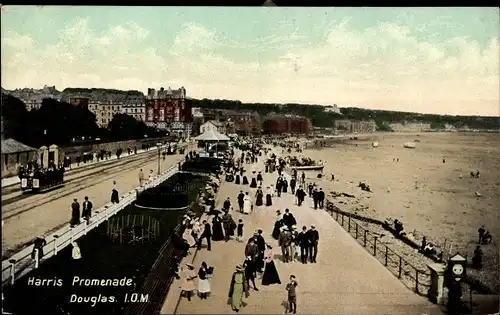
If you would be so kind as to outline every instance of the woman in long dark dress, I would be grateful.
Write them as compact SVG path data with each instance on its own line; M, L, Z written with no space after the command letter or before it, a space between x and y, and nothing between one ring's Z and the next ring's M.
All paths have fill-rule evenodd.
M240 175L238 174L236 174L235 179L235 184L239 185L240 183Z
M255 195L256 202L255 206L262 206L263 204L263 193L261 188L259 187L256 192L256 197Z
M266 251L264 257L265 257L265 261L266 263L264 272L262 278L262 285L266 286L268 285L277 284L281 284L280 278L277 270L273 260L273 256L272 247L268 244L266 244L268 249Z
M252 177L251 181L250 188L257 188L257 182L255 177Z
M281 219L279 217L275 222L272 234L272 237L277 240L278 240L281 232L281 227L284 225Z
M212 220L212 240L215 241L220 241L224 240L223 228L222 224L222 220L219 216L217 212L216 214Z
M283 193L287 193L288 187L288 181L285 179L283 179L282 184L282 191Z
M244 185L248 185L249 183L248 179L246 175L243 176L242 184Z
M268 185L266 195L266 206L272 206L272 192L270 187Z
M260 186L262 186L263 178L262 174L260 173L262 172L258 172L257 177L257 181L258 181Z

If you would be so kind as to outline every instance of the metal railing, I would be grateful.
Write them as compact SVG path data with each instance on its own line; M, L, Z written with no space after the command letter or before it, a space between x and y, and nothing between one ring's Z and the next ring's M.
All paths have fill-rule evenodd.
M44 256L38 260L38 250L34 254L34 259L32 256L34 245L29 246L14 255L9 259L2 262L2 286L8 284L14 284L15 281L31 271L39 267L39 265L79 238L83 236L135 201L138 193L158 185L179 171L177 164L168 168L164 173L153 178L148 183L129 192L122 197L119 203L109 203L99 208L95 211L88 224L84 222L73 228L67 226L52 234L46 238L46 244L43 248Z
M362 227L358 222L349 215L337 208L331 202L327 200L325 210L352 236L368 251L380 261L389 270L409 288L413 290L418 294L427 296L431 281L431 276L430 272L414 266L393 250L389 246L378 240L378 236L367 229Z

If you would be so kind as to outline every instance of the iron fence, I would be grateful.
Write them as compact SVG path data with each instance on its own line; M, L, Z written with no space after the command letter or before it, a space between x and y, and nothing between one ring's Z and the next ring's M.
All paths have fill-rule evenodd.
M380 261L389 270L409 288L413 290L420 295L427 296L431 281L431 275L429 271L416 267L410 263L384 243L379 240L377 235L367 229L362 227L351 215L344 212L337 208L331 202L327 200L326 211L352 236L368 251Z

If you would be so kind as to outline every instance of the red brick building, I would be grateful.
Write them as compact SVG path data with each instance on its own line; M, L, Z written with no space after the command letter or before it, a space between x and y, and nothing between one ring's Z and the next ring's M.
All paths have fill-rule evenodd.
M310 120L304 117L291 115L281 115L272 113L267 115L264 119L262 129L265 134L310 134L312 127Z
M173 123L192 123L192 105L190 100L185 97L185 92L184 88L173 91L171 89L165 90L163 88L156 92L152 89L148 89L148 97L145 101L145 107L146 111L145 120L146 124L151 125L155 125L161 129L166 128Z

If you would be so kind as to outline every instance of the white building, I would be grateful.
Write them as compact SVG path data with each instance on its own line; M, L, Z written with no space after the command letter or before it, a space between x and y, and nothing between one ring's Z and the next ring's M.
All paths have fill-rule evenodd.
M337 114L341 114L339 107L335 104L332 106L326 106L324 110L324 112L334 113Z
M200 126L200 134L201 134L208 131L216 131L225 135L226 131L224 127L224 124L217 121L211 120L206 122Z
M145 121L146 115L145 103L145 99L144 96L140 95L128 95L123 104L121 107L121 112L122 114L126 114L135 118L136 120L141 121Z
M90 111L96 115L96 122L99 128L107 128L109 123L117 113L118 114L122 112L122 102L107 101L89 100L89 104L88 107L89 111Z

